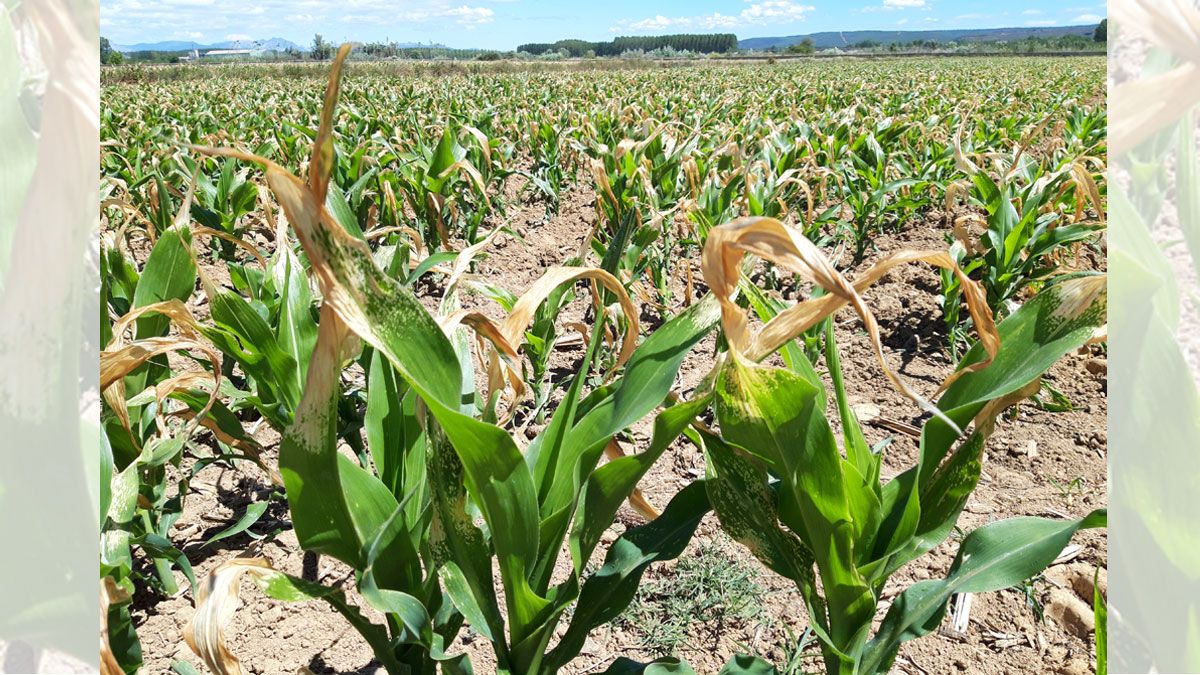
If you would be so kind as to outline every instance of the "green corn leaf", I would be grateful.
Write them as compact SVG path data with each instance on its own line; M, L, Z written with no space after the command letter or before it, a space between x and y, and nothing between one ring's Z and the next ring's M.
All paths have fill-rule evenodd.
M581 505L576 513L570 541L572 558L576 573L580 574L600 540L602 534L611 524L619 507L654 463L692 420L709 406L710 399L703 398L666 409L655 418L651 443L644 452L610 461L590 475L581 495Z
M403 516L405 507L413 496L412 492L401 500L391 515L368 540L362 556L367 566L359 572L359 589L365 599L376 609L397 620L403 628L403 633L395 638L398 642L431 645L432 638L431 619L423 603L409 592L380 587L378 577L400 579L403 587L412 592L421 592L421 581L419 571L415 562L419 557L415 550L402 547L407 541ZM410 561L404 574L386 573L378 576L375 571L383 553L397 554L404 556L403 561ZM387 568L395 566L396 559L385 559L383 567ZM392 543L397 541L401 544L399 551Z
M994 360L987 368L962 375L947 390L938 402L939 409L961 426L965 426L988 402L1019 390L1041 375L1063 355L1083 344L1106 321L1107 297L1104 277L1077 277L1049 286L997 326L1001 347ZM934 418L922 430L920 482L925 483L944 457L956 435L942 421ZM960 362L960 370L983 359L985 355L983 347L976 343Z
M136 308L171 299L185 301L195 289L197 275L189 250L190 235L186 230L174 228L161 233L142 270L132 302L132 307ZM136 339L141 339L165 335L169 324L169 318L153 312L137 319ZM132 391L139 391L142 387L133 387Z
M246 301L235 293L218 289L211 299L211 316L216 328L204 326L204 333L228 356L232 358L255 380L260 398L268 405L279 402L289 411L294 411L299 402L302 389L297 386L300 376L298 364L278 343L275 333L265 319Z
M114 463L112 449L107 433L101 432L99 436L99 517L101 530L104 530L104 522L108 516L112 502L113 490Z
M565 430L570 406L564 405L557 410L550 426L532 442L526 453L527 460L534 463L536 475L545 492L541 502L545 520L542 538L547 551L553 541L553 556L565 534L579 493L598 461L603 448L614 435L648 414L666 399L685 356L717 324L720 308L710 296L677 315L653 333L634 351L626 365L623 376L608 388L598 390L577 405L586 411L575 425ZM553 558L543 555L544 573L552 567ZM560 448L556 457L546 450L546 443ZM556 431L562 434L560 443L550 442ZM563 427L554 427L557 420Z
M240 442L257 446L256 442L245 430L237 416L219 399L210 406L207 415L222 433L232 439ZM198 414L209 404L209 393L194 390L184 391L173 391L168 398L185 403L193 413Z
M171 670L178 675L201 675L197 669L188 662L176 659L171 664Z
M108 641L109 647L123 671L127 673L138 673L143 664L143 652L130 611L131 598L124 602L110 604L107 617Z
M406 277L405 283L410 286L412 285L435 266L453 262L458 256L458 252L444 251L440 251L430 255L420 262Z
M255 524L265 512L270 505L270 501L262 501L249 504L243 514L236 523L209 538L204 545L210 545L218 541L234 536L245 531Z
M473 629L490 642L497 643L498 641L490 626L498 620L494 617L490 618L478 601L476 593L472 590L471 585L459 567L452 561L446 561L438 570L438 576L447 594L455 605L464 616ZM492 609L492 614L497 610Z
M375 472L397 497L407 494L413 489L423 486L425 478L424 437L417 414L417 399L387 360L376 355L371 358L368 372L367 405L364 423L368 445L375 467ZM418 498L412 501L406 516L410 527L414 525L422 499Z
M357 216L352 209L344 193L337 184L331 182L326 196L325 207L328 213L334 217L345 230L358 239L362 239L363 235Z
M826 319L825 324L825 356L834 390L838 413L843 431L843 441L847 456L867 485L878 495L880 457L872 453L863 434L857 418L850 406L846 391L835 338L832 319Z
M316 342L317 328L312 309L313 301L308 281L301 263L291 246L280 242L269 270L274 280L279 297L279 314L275 337L278 345L292 360L295 366L291 371L278 374L279 380L286 380L286 384L281 381L280 386L286 390L302 391L310 359Z
M674 657L664 657L648 663L641 663L625 657L620 657L607 668L601 675L696 675L695 671L687 664Z
M735 655L723 666L717 675L777 675L778 671L774 666L760 657L745 655Z
M660 517L642 526L628 530L611 545L602 567L583 584L571 622L558 644L546 657L545 664L552 668L561 668L579 653L592 629L617 617L632 601L643 572L653 562L675 559L683 552L703 517L710 509L704 481L695 481L677 493Z
M270 598L286 602L303 602L319 599L326 601L354 627L367 642L375 656L390 672L404 672L395 658L385 629L366 618L356 606L347 601L343 592L337 589L325 586L273 570L256 572L252 577L261 591Z
M679 369L688 352L716 326L720 315L719 307L712 295L706 297L674 317L649 336L634 352L627 363L622 377L618 385L609 390L610 395L594 403L568 433L563 446L570 448L582 448L598 453L608 438L642 418L663 402L674 382ZM529 452L536 452L532 445Z
M858 628L868 621L874 610L874 597L855 565L857 547L863 521L856 522L843 473L843 463L823 410L816 408L817 388L791 371L748 364L735 357L725 364L717 380L716 412L724 438L762 459L770 470L784 482L780 492L780 519L809 546L818 564L826 594L833 647L847 652ZM862 490L861 486L848 486L853 490Z
M157 560L168 560L176 566L183 573L190 585L191 590L194 595L197 588L197 584L193 569L188 558L165 537L154 533L146 533L132 539L130 543L138 546L151 558Z
M433 427L427 436L430 491L433 508L433 521L429 538L429 546L446 592L457 609L480 631L490 634L499 654L505 654L506 646L502 639L494 639L504 635L504 627L493 583L490 551L484 535L465 508L467 496L461 461L439 428Z
M577 456L569 447L564 454L563 440L574 419L583 386L601 341L602 321L597 321L592 330L588 348L563 400L555 411L548 426L538 437L539 442L536 456L526 458L534 460L534 476L539 488L539 500L543 514L540 533L540 544L534 574L534 584L541 590L547 586L565 532L570 520L571 501L577 498L579 489L577 474L568 472ZM551 501L546 497L564 495L562 499ZM572 488L569 492L562 487L565 483ZM560 486L556 493L552 492L556 486Z
M1195 115L1194 111L1189 111L1183 118L1179 126L1179 141L1177 146L1176 173L1175 182L1180 188L1176 193L1176 197L1179 219L1193 261L1200 260L1200 190L1195 186L1200 185L1200 162L1198 162L1196 146Z
M1107 513L1101 509L1080 520L1062 521L1028 517L1022 517L994 522L976 529L964 538L946 579L920 582L909 587L895 599L876 635L867 645L859 672L870 674L886 672L902 642L927 634L939 626L950 597L955 593L978 593L998 590L1018 584L1045 569L1061 552L1077 530L1107 526Z
M917 531L922 514L917 485L917 469L915 467L900 474L883 486L880 507L883 516L880 522L879 534L876 538L872 553L869 557L873 562L863 566L862 573L874 582L887 577L889 571L886 567L890 556L902 548L912 544L912 537Z

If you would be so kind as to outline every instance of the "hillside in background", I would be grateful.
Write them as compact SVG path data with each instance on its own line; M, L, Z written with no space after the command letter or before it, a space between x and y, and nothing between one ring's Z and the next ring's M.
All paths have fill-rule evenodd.
M1016 27L980 29L902 31L881 31L875 30L822 32L804 35L750 38L739 40L738 49L769 49L773 47L785 47L802 42L806 38L811 38L816 49L843 48L867 41L884 45L895 43L900 44L931 40L941 43L954 41L963 42L1013 41L1028 38L1050 38L1072 35L1091 37L1096 25L1055 27Z
M236 40L205 44L192 41L164 41L153 43L140 43L129 45L113 45L114 50L124 53L153 51L162 52L184 52L194 50L223 49L245 49L285 51L291 48L305 53L311 49L307 46L298 45L288 40L280 38L253 40Z

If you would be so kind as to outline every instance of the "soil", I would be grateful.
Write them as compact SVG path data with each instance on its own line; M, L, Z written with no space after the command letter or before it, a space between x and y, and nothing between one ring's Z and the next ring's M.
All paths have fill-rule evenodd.
M1070 400L1072 411L1047 412L1026 401L1001 420L989 448L982 481L958 523L965 532L992 520L1019 515L1077 517L1106 504L1106 368L1102 350L1094 348L1063 358L1045 379ZM904 644L895 668L900 673L1092 673L1092 639L1083 616L1091 607L1090 585L1098 570L1102 581L1107 558L1105 532L1089 531L1076 536L1070 559L1054 566L1028 588L974 596L967 632L955 636L944 631ZM236 521L251 501L269 500L272 486L262 470L248 463L235 469L208 468L193 479L184 512L171 535L188 556L200 578L236 555L262 555L282 571L345 588L352 600L365 605L353 592L353 571L338 562L301 551L289 527L286 503L278 498L252 532L283 531L261 543L245 533L205 547L204 540ZM265 598L249 581L242 582L243 602L227 631L230 647L251 673L293 673L303 666L315 673L382 673L366 644L344 619L321 601L287 604ZM806 622L803 606L791 583L765 570L723 534L710 514L683 557L696 556L705 546L744 565L764 594L752 617L732 617L718 628L696 624L677 654L700 672L716 672L731 655L753 651L778 664L788 661ZM575 256L595 224L594 195L586 179L564 192L559 213L549 217L541 201L515 204L491 225L508 224L521 238L502 234L479 259L476 275L519 295L549 267ZM921 265L895 269L865 295L879 319L891 363L910 386L928 398L953 368L946 354L937 272ZM892 422L916 423L920 411L885 381L856 316L845 310L835 320L851 402ZM183 593L166 599L145 592L135 599L135 620L145 655L145 673L166 673L177 658L204 669L181 639L181 629L193 613L193 597L180 576ZM620 621L597 629L566 673L600 672L618 656L644 660L660 655L633 623ZM640 484L647 499L661 509L680 488L704 474L704 456L687 442L676 441ZM847 267L849 275L886 253L903 248L945 249L947 231L939 217L932 216L897 233L882 234L865 262ZM958 546L953 539L896 573L885 595L889 597L915 581L944 575ZM916 460L916 440L875 423L864 428L870 444L888 441L883 474L890 478ZM676 390L686 395L712 367L715 342L711 336L686 357ZM490 645L464 629L454 648L468 651L478 674L495 671ZM552 362L553 383L558 388L582 353L581 345L558 350ZM642 517L625 505L601 548ZM624 440L627 451L643 448L649 439L649 424L641 423ZM494 302L469 294L462 302L494 317L503 316ZM267 464L274 463L279 436L265 427L257 436L267 449ZM651 567L643 583L670 580L676 563ZM579 320L588 310L582 297L571 307L565 321ZM812 645L800 661L810 673L817 668ZM522 193L517 178L504 186L512 200ZM1103 253L1087 252L1088 266L1102 266ZM678 306L684 295L681 287L672 300Z

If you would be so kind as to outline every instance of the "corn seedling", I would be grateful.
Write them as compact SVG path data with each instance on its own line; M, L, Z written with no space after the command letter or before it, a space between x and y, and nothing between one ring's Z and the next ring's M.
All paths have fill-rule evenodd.
M756 363L837 305L852 304L861 314L877 345L878 337L857 293L886 269L901 262L922 260L960 272L945 254L902 253L884 260L853 284L833 271L811 244L772 221L749 220L714 230L705 251L705 276L722 303L724 331L731 350L716 378L714 397L720 435L701 432L709 468L708 492L724 528L772 570L796 582L821 642L826 669L830 673L887 673L902 642L926 634L938 625L952 593L997 590L1020 582L1051 563L1077 529L1104 525L1103 511L1073 522L1023 518L995 522L966 535L946 580L920 582L900 593L873 637L870 632L881 592L889 577L902 565L929 551L948 537L980 476L984 446L1000 412L1038 387L1040 375L1062 355L1089 340L1105 318L1104 277L1076 278L1049 287L995 328L974 282L961 278L982 339L965 356L922 429L919 462L886 484L879 478L880 456L870 451L845 398L836 346L829 335L825 358L832 377L842 433L842 450L825 415L826 390L801 352L792 352L792 368L765 367ZM756 335L747 331L744 311L729 300L740 259L748 250L812 279L831 293L782 311Z

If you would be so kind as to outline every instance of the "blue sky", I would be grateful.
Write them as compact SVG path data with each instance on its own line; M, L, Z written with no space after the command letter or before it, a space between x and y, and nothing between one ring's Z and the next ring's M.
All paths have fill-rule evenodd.
M204 43L235 39L280 37L308 45L316 32L331 40L437 42L456 47L511 49L524 42L549 42L566 37L601 41L619 35L657 34L681 32L733 32L740 38L799 34L831 30L977 28L1009 26L1048 26L1096 23L1105 14L1106 4L1097 0L1057 2L978 0L857 0L849 2L822 0L612 0L605 2L559 2L545 0L101 0L101 33L117 44L171 40L193 40Z

